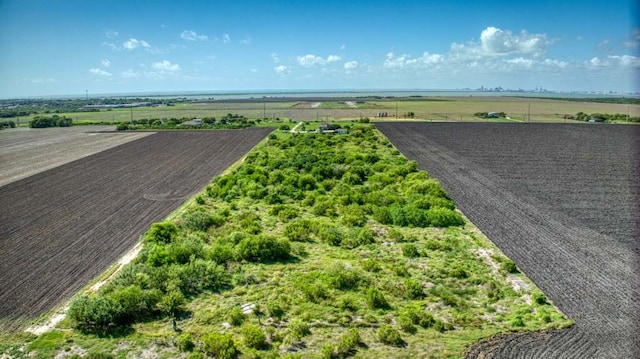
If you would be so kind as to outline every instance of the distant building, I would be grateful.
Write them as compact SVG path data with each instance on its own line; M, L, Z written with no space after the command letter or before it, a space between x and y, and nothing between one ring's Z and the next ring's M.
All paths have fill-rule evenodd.
M488 112L486 116L484 117L489 118L498 118L500 117L500 113L498 112Z

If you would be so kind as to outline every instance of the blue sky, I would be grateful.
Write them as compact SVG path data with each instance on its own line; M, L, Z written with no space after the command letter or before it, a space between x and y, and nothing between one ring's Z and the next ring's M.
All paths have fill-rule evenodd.
M450 89L492 87L532 89L538 87L559 91L599 91L638 92L640 61L640 25L634 15L639 11L636 0L547 1L376 1L242 1L0 0L0 97L61 95L138 92L180 91L216 91L314 89Z

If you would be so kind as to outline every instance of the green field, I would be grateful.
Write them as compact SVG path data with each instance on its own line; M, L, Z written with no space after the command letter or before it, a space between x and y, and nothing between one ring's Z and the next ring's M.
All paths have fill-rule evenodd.
M415 120L440 121L488 121L473 115L478 112L504 112L513 121L550 122L565 122L565 115L574 115L579 112L591 113L615 113L628 114L632 117L640 115L640 105L635 105L555 100L549 99L500 97L440 97L436 98L374 100L356 104L355 109L340 101L321 102L316 108L311 105L319 101L299 102L242 102L228 102L178 103L173 106L123 108L86 112L61 113L57 115L71 117L76 123L89 122L98 122L115 123L144 119L221 117L228 114L236 114L251 118L289 118L295 121L322 121L368 117L374 120L385 120L406 119L405 114L413 111ZM24 127L33 116L19 118ZM388 117L378 118L379 112L386 112ZM17 121L16 117L9 120Z

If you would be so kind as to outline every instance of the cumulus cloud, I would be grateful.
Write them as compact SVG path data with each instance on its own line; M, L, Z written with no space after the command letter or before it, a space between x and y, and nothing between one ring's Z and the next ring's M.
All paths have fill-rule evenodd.
M479 42L473 41L463 44L453 43L451 46L451 52L453 56L461 58L476 58L490 56L494 56L515 55L519 54L537 56L543 56L552 41L548 40L546 34L532 34L523 30L518 35L509 30L503 30L492 26L485 29L481 32Z
M629 39L623 43L625 47L626 47L633 50L639 50L640 48L640 30L639 28L635 28L629 36Z
M185 30L180 35L182 39L189 41L204 41L208 40L208 36L202 34L198 34L194 31L190 30Z
M174 64L169 61L165 60L163 60L163 61L155 63L153 63L151 67L156 70L163 72L171 72L171 73L180 71L182 69L181 68L178 64Z
M285 75L289 73L290 71L290 70L287 66L281 65L274 67L274 71L279 75Z
M101 59L101 65L106 68L110 67L111 62L107 59L103 59L102 61Z
M388 52L386 56L383 66L384 68L393 69L408 67L427 67L436 65L444 61L444 56L439 54L431 54L427 52L424 52L423 55L417 58L413 58L412 56L405 54L397 56L392 52Z
M358 63L357 61L349 61L351 62L347 62L343 65L345 70L352 70L357 68L359 64Z
M92 68L88 71L92 74L101 77L111 77L111 73L108 72L98 68Z
M297 62L302 66L307 67L311 67L317 65L323 66L329 63L340 61L341 57L337 55L330 55L325 59L319 56L311 54L306 55L297 57Z
M222 42L225 43L230 43L231 41L230 35L228 33L224 33L222 38Z
M134 38L130 38L130 39L124 42L122 46L126 49L131 50L138 48L151 48L150 44L143 40L139 40Z

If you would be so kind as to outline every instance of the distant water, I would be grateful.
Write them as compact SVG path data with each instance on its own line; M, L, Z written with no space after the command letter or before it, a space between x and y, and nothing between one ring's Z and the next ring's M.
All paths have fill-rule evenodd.
M236 99L252 99L286 97L310 98L319 97L370 97L374 96L387 97L460 97L483 96L509 97L513 96L530 97L584 98L595 98L610 97L614 98L629 97L638 98L640 94L620 94L585 92L506 91L497 92L491 91L463 90L372 90L274 90L252 91L193 91L122 93L96 94L89 94L89 98L123 98L127 97L164 99L183 98L192 100L207 99L221 100ZM84 95L66 95L62 96L38 97L41 98L84 98Z

